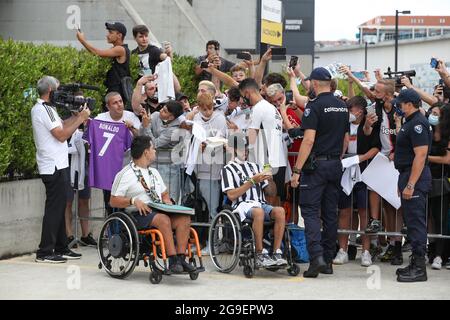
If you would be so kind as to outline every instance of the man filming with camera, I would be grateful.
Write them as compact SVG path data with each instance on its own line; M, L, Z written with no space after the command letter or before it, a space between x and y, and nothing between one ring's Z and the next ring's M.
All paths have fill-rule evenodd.
M52 93L58 89L59 81L51 76L45 76L37 82L37 88L40 98L31 110L31 115L34 141L36 146L36 157L39 173L46 189L46 196L45 209L42 226L41 240L36 255L36 262L47 263L63 263L70 259L80 259L81 255L69 250L65 227L65 211L67 191L69 177L68 166L68 146L66 142L83 122L89 118L90 110L85 106L63 122L51 102Z

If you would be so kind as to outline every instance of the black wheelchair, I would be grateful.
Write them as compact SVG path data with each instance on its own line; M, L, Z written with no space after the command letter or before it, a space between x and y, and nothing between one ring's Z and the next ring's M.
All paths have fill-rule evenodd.
M145 267L150 267L150 274L149 279L152 284L157 284L161 282L162 276L171 274L168 267L166 252L162 233L156 228L137 229L134 217L130 214L122 212L116 212L108 216L102 227L98 240L98 252L100 260L98 268L103 269L113 278L123 279L129 276L142 260ZM186 255L189 259L189 263L196 267L196 270L188 274L191 280L196 280L200 272L205 270L203 264L200 250L196 250L195 255L192 249L192 245L200 248L197 232L191 227Z
M259 269L256 263L256 258L255 237L252 228L252 220L248 219L241 221L238 213L234 213L229 209L224 209L213 218L209 232L209 250L212 261L215 267L221 272L228 273L234 270L237 265L242 266L244 275L248 278L252 278L255 274L255 270ZM297 276L300 271L299 266L294 263L290 239L289 231L286 227L282 243L282 250L287 262L286 266L275 266L264 269L275 272L280 269L287 269L288 274L292 276ZM270 232L273 228L274 222L264 222L264 237L263 244L266 249L271 252Z

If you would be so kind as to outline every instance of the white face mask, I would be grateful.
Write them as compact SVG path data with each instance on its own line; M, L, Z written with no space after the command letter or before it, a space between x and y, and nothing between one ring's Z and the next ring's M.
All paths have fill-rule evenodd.
M349 122L351 123L357 120L356 116L354 114L350 113L349 116Z

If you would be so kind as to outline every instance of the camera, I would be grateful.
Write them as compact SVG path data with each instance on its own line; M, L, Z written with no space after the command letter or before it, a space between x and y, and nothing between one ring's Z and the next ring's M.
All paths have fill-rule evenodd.
M242 52L239 52L236 57L237 59L241 59L248 60L248 61L252 60L252 58L251 54Z
M388 79L395 79L396 87L400 87L402 86L401 79L404 76L408 77L412 84L412 80L411 78L416 76L416 72L415 70L401 71L396 71L398 72L391 71L391 69L392 68L388 67L388 71L385 73L384 74L388 76Z
M75 94L82 89L93 90L97 91L100 89L97 87L83 84L79 83L74 83L72 84L60 85L58 90L50 92L50 102L56 107L64 108L70 111L78 111L86 104L91 111L95 109L95 104L96 102L94 98L88 97L76 96Z
M207 69L209 67L209 63L206 59L205 61L202 61L200 65L201 68L203 69Z

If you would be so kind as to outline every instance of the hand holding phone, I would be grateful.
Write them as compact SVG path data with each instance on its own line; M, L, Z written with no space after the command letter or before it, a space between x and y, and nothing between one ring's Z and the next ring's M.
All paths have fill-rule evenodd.
M296 67L298 63L298 58L299 60L298 56L291 56L290 60L289 65L290 68L295 69L295 67Z

